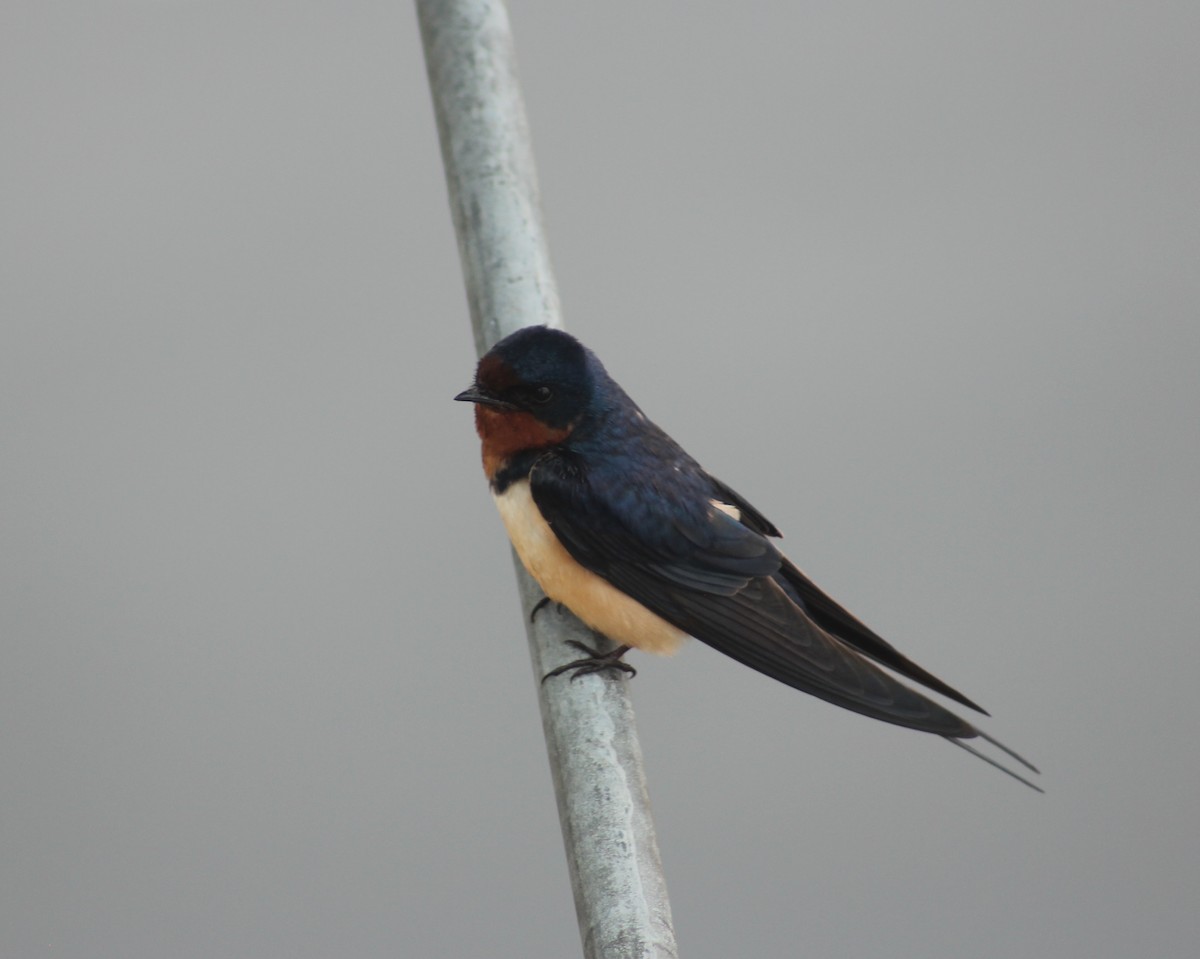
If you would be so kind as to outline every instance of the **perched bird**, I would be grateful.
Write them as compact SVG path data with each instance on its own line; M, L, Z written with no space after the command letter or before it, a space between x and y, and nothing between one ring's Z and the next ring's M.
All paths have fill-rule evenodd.
M689 635L766 675L829 702L882 721L937 734L1039 791L1029 780L963 741L977 738L992 744L1033 772L1038 771L1018 754L929 698L897 680L877 663L985 715L975 703L904 656L822 591L776 548L770 538L781 535L773 524L731 488L709 474L631 400L592 352L569 334L549 327L526 327L500 341L479 361L473 385L454 398L473 403L485 474L509 536L521 560L548 596L620 645L605 655L576 643L588 656L552 671L546 678L569 671L575 676L601 669L633 670L620 658L632 648L660 654L673 653Z

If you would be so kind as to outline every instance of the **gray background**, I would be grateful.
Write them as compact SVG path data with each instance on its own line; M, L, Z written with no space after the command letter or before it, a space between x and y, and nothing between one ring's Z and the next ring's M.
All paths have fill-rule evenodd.
M1200 6L1194 3L514 3L514 21L567 321L657 421L786 530L789 555L899 647L994 711L987 728L1043 765L1043 798L934 739L868 722L775 685L694 643L673 661L638 658L634 692L683 956L1179 957L1200 938L1196 646L1199 507ZM413 11L407 3L6 3L0 13L0 317L0 830L0 953L7 957L571 956L579 948L507 545L483 483L469 410L449 399L469 381L474 358Z

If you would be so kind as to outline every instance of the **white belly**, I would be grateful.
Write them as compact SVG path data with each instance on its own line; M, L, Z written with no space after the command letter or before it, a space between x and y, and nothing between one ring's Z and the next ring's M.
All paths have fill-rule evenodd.
M618 643L659 654L673 654L686 637L684 633L576 562L559 541L533 502L527 479L512 484L494 499L510 538L524 565L550 598L566 606L587 624Z

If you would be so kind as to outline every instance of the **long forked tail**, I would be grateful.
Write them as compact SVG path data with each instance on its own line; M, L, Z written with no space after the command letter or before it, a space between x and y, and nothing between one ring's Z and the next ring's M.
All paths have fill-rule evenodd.
M959 747L1036 791L1044 794L1045 790L1017 772L960 739L950 736L942 736L949 742ZM975 728L974 735L994 746L1034 773L1040 775L1040 770L1013 750L987 734Z

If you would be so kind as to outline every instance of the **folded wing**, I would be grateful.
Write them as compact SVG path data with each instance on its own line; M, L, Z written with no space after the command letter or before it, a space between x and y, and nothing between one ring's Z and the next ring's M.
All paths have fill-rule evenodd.
M531 491L536 504L560 541L576 560L672 624L706 644L771 677L824 700L880 720L957 739L979 735L973 726L879 668L867 656L892 665L887 656L910 666L917 679L972 706L968 700L911 663L820 592L762 534L775 528L724 485L706 487L737 507L758 530L712 505L697 476L681 476L678 490L647 489L615 477L613 486L595 485L604 478L588 475L555 457L545 457L531 473ZM877 642L873 648L859 649L830 630L846 620Z

